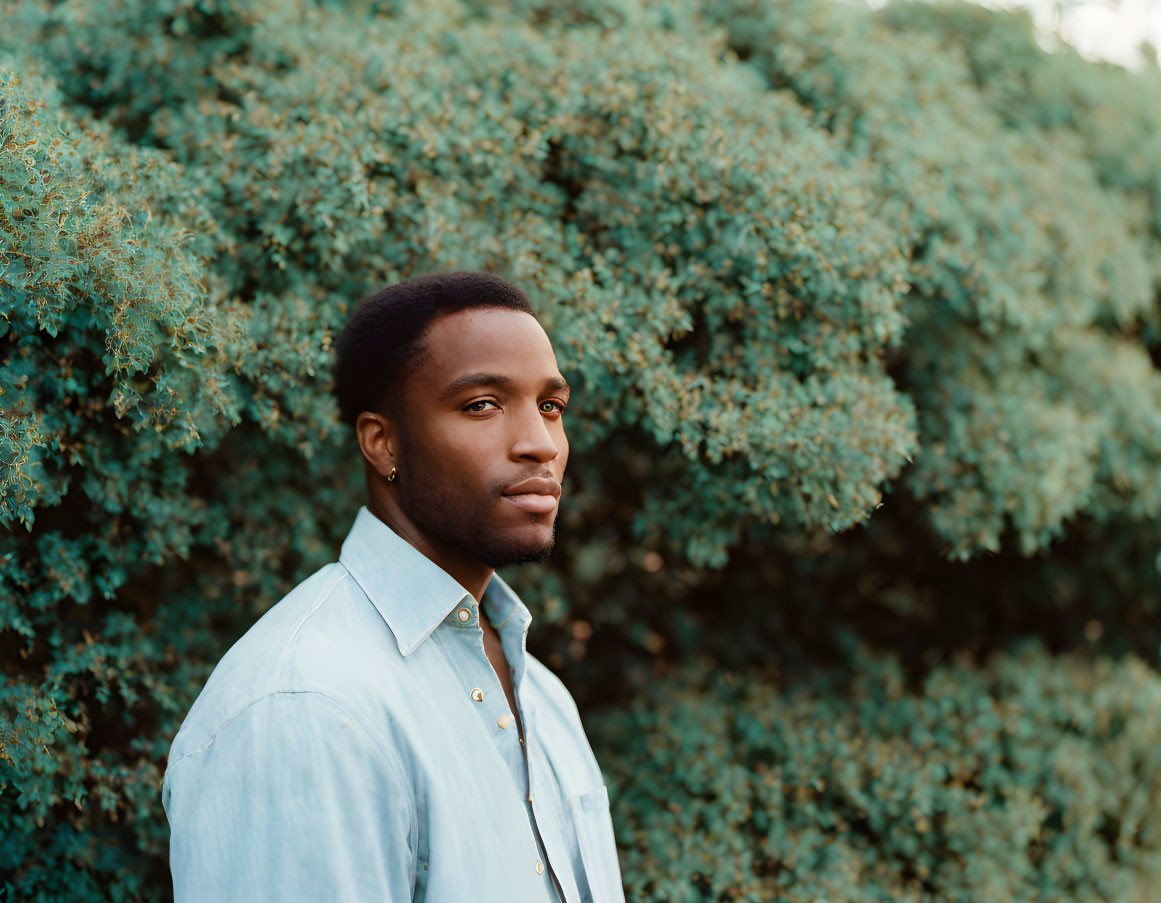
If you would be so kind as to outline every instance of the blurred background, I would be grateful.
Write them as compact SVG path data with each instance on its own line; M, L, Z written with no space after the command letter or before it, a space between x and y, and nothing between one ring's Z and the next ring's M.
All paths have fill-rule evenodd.
M574 390L567 421L572 448L552 560L503 572L534 613L528 645L573 691L608 785L629 901L1156 901L1161 869L1161 76L1156 3L842 2L835 0L349 0L0 0L0 899L159 901L171 896L160 783L171 738L214 664L256 618L336 553L362 498L362 464L331 399L331 343L357 301L385 284L432 270L489 269L525 288Z
M1025 9L1030 13L1042 38L1038 42L1047 49L1056 49L1062 41L1087 59L1111 61L1130 69L1137 69L1148 63L1142 59L1141 42L1148 42L1152 47L1144 52L1146 59L1157 60L1157 50L1161 45L1161 5L1154 0L983 0L983 5L995 9ZM881 0L875 0L873 5L882 6Z

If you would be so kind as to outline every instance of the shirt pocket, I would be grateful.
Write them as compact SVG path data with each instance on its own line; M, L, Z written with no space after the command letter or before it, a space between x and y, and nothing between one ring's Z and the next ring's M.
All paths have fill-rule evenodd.
M569 797L567 804L573 823L591 897L586 903L624 903L624 895L611 815L607 786L603 784L598 788Z

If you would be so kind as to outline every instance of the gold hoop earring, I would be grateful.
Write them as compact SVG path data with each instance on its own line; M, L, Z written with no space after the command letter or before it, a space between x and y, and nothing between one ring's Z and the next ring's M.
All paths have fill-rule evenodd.
M396 469L394 466L391 472L386 478L386 481L389 482L393 481L396 477Z

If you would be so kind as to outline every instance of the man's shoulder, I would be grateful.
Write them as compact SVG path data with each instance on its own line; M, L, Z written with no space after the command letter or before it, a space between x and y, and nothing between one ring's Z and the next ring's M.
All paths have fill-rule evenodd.
M382 640L387 628L342 564L333 561L311 574L268 610L223 654L183 721L169 752L169 764L207 746L223 726L246 713L256 702L272 695L304 691L341 705L352 690L351 681L359 679L359 662L369 643L378 655L391 650Z

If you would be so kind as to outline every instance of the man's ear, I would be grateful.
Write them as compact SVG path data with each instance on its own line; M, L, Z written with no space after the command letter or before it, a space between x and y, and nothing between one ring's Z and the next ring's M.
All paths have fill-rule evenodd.
M383 415L363 410L357 417L355 430L360 448L365 459L378 474L385 478L398 464L399 439L397 429L390 419Z

